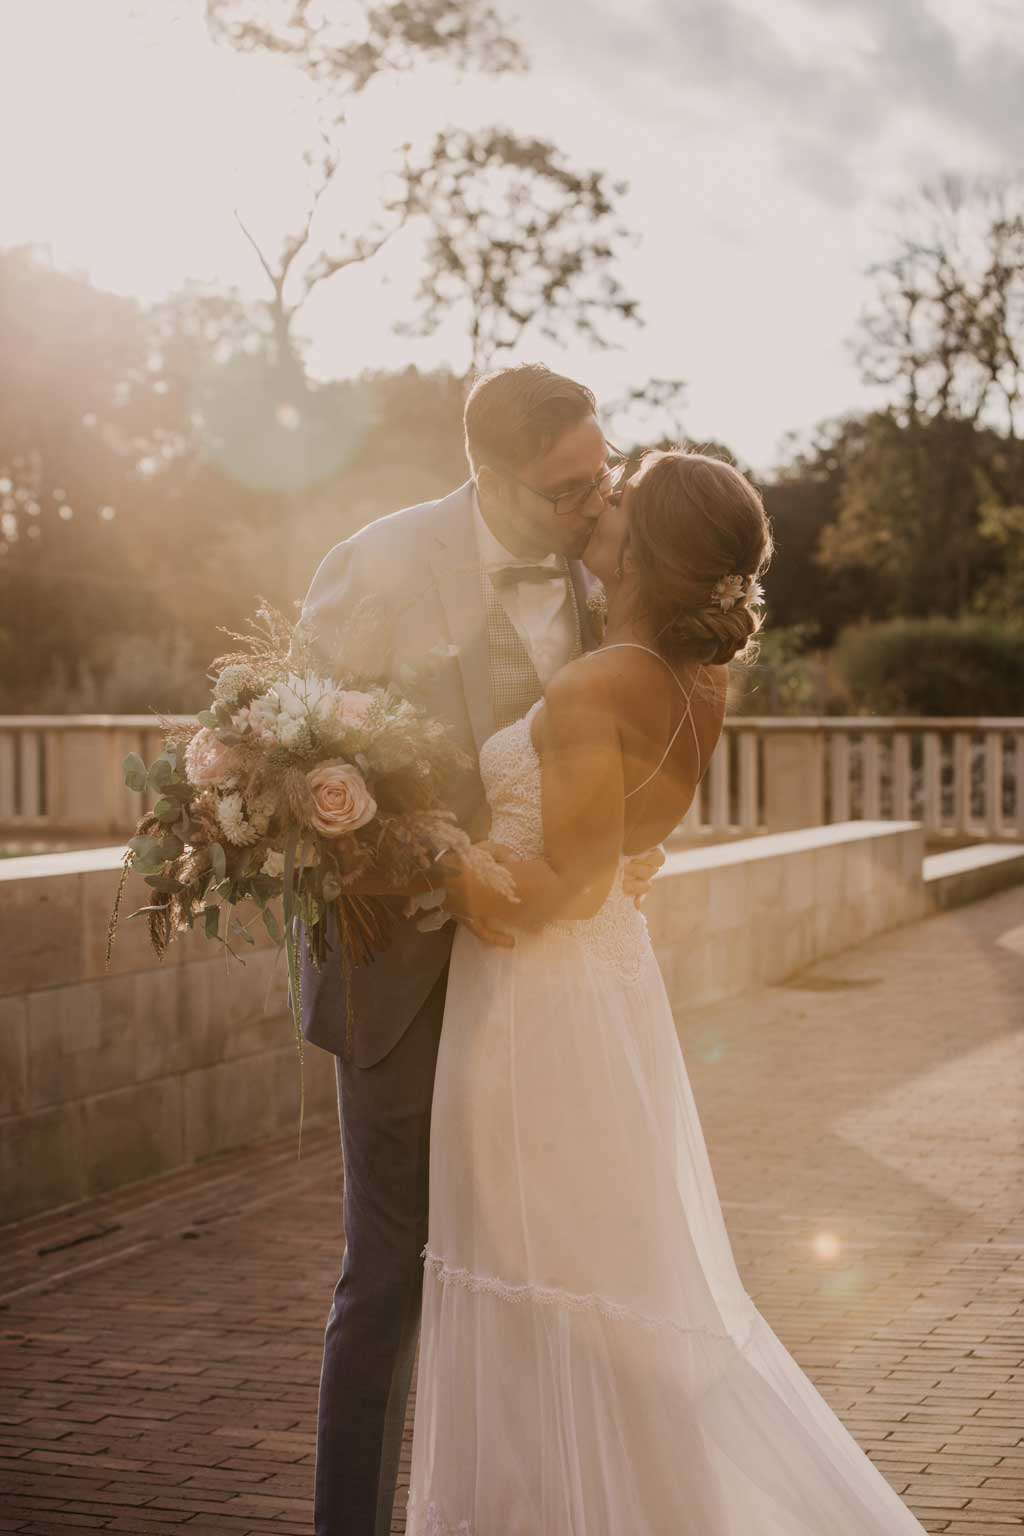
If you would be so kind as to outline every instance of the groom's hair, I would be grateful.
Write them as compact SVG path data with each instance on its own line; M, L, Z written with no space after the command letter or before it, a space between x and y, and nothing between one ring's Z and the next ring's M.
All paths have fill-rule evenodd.
M480 377L469 392L464 411L465 443L468 460L474 475L482 464L513 470L544 453L568 430L597 411L595 395L583 385L540 364L525 364L496 370Z

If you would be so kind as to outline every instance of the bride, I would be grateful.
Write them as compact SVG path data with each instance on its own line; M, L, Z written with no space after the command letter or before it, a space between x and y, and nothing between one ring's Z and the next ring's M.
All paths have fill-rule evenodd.
M449 910L516 931L515 947L485 946L461 925L454 945L431 1117L429 1227L407 1530L411 1536L907 1536L923 1530L787 1352L745 1292L733 1258L672 1015L641 913L622 889L623 859L664 839L684 816L723 727L727 665L759 629L757 578L770 555L770 533L758 494L735 469L699 454L654 453L604 511L584 558L609 594L604 644L561 670L528 714L486 741L479 761L492 812L491 845L514 877L518 900L500 897L463 872L449 876Z

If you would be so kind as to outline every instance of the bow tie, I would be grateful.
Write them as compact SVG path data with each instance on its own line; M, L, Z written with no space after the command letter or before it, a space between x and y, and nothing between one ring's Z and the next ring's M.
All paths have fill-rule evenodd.
M514 585L524 581L533 582L542 582L554 579L564 579L567 574L566 562L556 555L543 561L515 561L487 567L487 571L495 587Z

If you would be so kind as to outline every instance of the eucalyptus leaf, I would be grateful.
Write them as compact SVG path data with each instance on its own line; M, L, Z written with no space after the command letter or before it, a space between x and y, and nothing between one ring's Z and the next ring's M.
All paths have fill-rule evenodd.
M162 792L165 786L174 775L174 765L165 757L160 757L149 767L147 783L149 788Z
M172 894L178 893L184 889L181 882L172 877L159 875L145 877L145 883L155 890L161 893Z
M128 846L136 856L136 861L147 862L157 861L162 864L165 858L162 839L145 835L140 835L132 838L128 841Z
M218 722L218 717L212 710L204 710L199 712L196 717L200 724L210 729L216 728Z
M223 846L219 842L208 845L208 853L214 874L218 881L224 880L226 876L226 856Z
M263 907L262 914L264 925L269 936L274 943L280 943L283 937L282 931L275 915L270 907Z
M216 906L205 908L204 915L205 935L207 939L213 939L218 937L220 910Z
M123 764L124 782L131 790L141 793L146 789L147 781L147 771L146 766L141 757L135 753L130 753L125 758Z
M180 811L179 804L174 800L167 798L161 798L154 807L153 813L161 822L172 823L178 818Z
M184 852L184 843L172 833L164 836L161 840L162 857L166 861L177 859Z

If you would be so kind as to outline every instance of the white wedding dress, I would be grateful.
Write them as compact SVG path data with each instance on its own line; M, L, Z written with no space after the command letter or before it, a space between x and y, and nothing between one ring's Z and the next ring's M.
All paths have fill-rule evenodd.
M429 1222L407 1530L408 1536L922 1536L923 1528L841 1423L753 1305L736 1268L668 1000L640 911L622 892L622 863L612 889L596 917L518 933L515 949L487 947L461 928L454 945L432 1107ZM543 853L539 763L529 735L536 707L485 742L479 762L493 816L491 836L526 858Z

